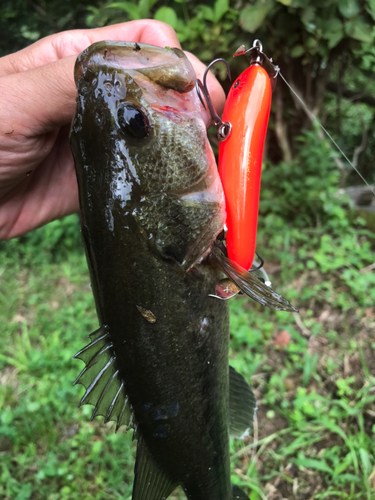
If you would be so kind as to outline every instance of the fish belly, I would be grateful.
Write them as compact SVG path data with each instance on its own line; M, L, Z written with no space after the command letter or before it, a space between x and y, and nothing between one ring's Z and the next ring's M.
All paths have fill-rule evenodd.
M189 499L230 499L228 415L228 347L229 325L227 304L210 297L219 278L218 271L202 265L189 272L184 271L175 263L161 260L150 253L146 244L132 233L124 240L103 238L97 229L86 235L86 240L95 250L95 263L91 267L92 279L100 321L108 329L119 370L134 413L138 433L142 436L151 455L165 473L178 484L182 484Z

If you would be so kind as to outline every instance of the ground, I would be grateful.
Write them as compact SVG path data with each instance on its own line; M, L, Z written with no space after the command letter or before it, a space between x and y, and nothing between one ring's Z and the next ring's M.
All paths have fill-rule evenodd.
M372 269L357 270L355 277L345 282L340 271L322 272L319 266L308 265L301 271L295 262L288 267L276 254L266 267L272 278L273 287L300 309L298 314L271 311L242 296L231 300L231 364L243 375L256 393L258 408L254 429L245 442L233 441L231 445L233 480L247 492L252 500L375 499L375 312L372 295ZM59 256L38 247L28 246L27 254L16 254L3 246L1 262L0 316L3 327L0 333L0 497L6 500L131 499L135 445L129 432L126 436L122 429L115 435L112 423L104 425L101 418L89 421L92 407L76 408L84 388L71 385L84 364L71 358L87 341L87 335L98 326L83 252L75 250ZM173 498L184 497L177 491Z

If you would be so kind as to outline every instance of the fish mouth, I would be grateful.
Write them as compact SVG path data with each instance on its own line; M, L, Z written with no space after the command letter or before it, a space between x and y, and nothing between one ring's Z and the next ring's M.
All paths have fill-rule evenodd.
M86 77L88 70L101 67L109 67L115 70L132 70L142 74L155 83L168 89L172 89L180 93L185 93L190 91L194 88L196 77L194 69L182 50L177 48L164 48L146 44L140 44L132 42L104 41L94 43L90 46L79 55L76 62L74 75L76 84L80 78Z

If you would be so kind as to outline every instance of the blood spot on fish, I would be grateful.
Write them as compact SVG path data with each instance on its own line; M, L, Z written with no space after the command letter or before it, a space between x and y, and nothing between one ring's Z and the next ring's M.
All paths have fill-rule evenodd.
M159 106L153 105L153 109L156 109L163 112L171 112L175 114L178 114L179 112L179 110L173 107L169 106Z
M141 313L141 314L148 322L152 324L156 322L156 317L152 312L152 311L146 309L138 305L136 305L137 310Z

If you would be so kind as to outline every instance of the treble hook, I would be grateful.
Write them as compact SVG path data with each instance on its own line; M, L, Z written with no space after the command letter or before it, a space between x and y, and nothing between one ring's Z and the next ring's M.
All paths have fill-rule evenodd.
M249 272L252 272L260 270L264 265L264 261L260 255L256 252L254 253L256 254L258 258L261 262L259 266L253 269L250 269Z
M225 64L228 78L231 80L231 75L229 65L227 61L222 58L218 58L211 62L207 67L203 75L203 84L201 80L197 79L195 85L198 96L203 107L207 110L205 103L206 102L208 108L213 122L216 129L219 141L223 141L227 138L231 131L232 125L228 122L223 122L217 113L214 107L209 94L207 86L207 76L209 71L215 63L221 62ZM204 97L204 101L203 99L201 93Z
M217 237L217 238L214 243L216 247L218 247L227 258L228 256L227 249L225 245L224 244L225 234L226 230L223 230ZM253 272L258 271L263 268L264 264L264 261L262 257L256 252L255 253L260 261L260 264L255 268L250 268L248 272Z

